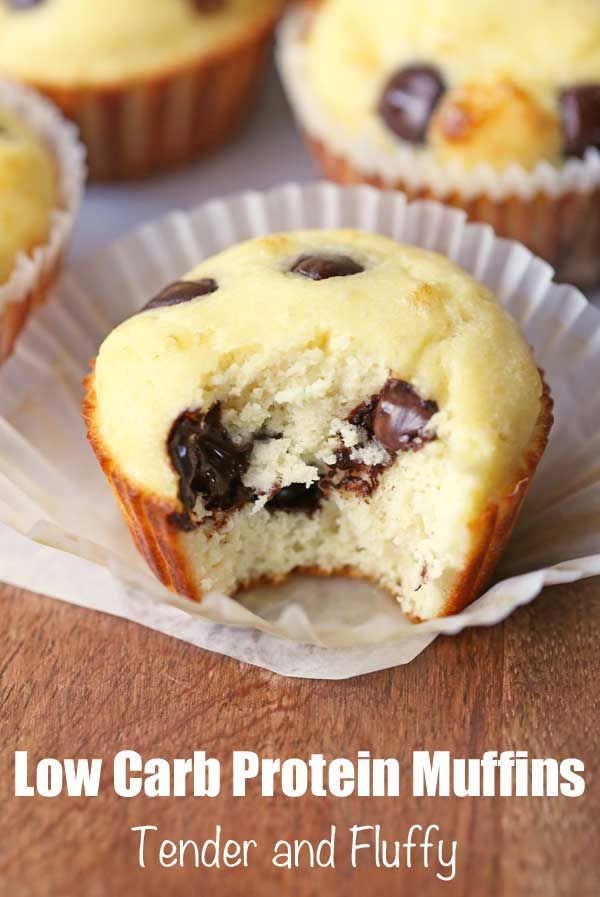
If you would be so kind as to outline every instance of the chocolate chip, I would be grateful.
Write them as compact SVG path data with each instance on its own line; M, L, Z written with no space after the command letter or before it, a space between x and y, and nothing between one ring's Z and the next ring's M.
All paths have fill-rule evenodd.
M252 499L252 493L242 485L242 478L248 467L252 449L252 445L237 445L221 422L221 408L217 403L207 413L187 411L180 415L172 427L167 444L170 460L179 478L179 497L185 509L185 515L172 515L171 522L182 530L193 526L193 512L198 496L202 497L206 509L210 511L228 511L236 509Z
M329 488L351 493L367 499L378 486L380 476L387 465L383 464L369 465L352 457L354 450L345 446L337 450L335 467L331 469L327 477L322 484L322 489L327 492Z
M427 426L432 417L440 410L434 401L423 400L411 385L401 380L391 379L384 386L375 410L373 421L373 429L375 437L388 452L413 451L422 448L423 444L436 438L434 434L428 432Z
M373 438L373 419L376 407L379 400L379 394L377 394L353 409L348 417L348 421L353 425L365 429L369 438Z
M396 72L385 85L379 104L378 112L390 130L403 140L414 143L423 143L431 117L437 104L445 92L446 87L440 74L434 67L423 64L413 64Z
M142 311L163 307L178 305L215 292L218 288L216 281L210 278L206 278L199 281L178 281L168 286L145 305Z
M588 147L595 147L600 149L600 84L588 84L567 89L562 92L560 99L565 144L564 151L567 157L583 157Z
M314 483L307 487L305 484L292 484L283 488L272 497L266 505L267 510L271 512L277 511L292 512L298 512L312 515L318 508L322 497L322 493L317 483Z
M363 272L364 268L350 257L342 254L328 254L324 255L306 255L299 258L290 271L312 280L318 281L335 277L350 276Z

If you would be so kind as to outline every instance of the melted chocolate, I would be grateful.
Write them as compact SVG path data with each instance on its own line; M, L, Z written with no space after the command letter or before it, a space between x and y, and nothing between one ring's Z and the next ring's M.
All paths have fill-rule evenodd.
M366 430L369 438L373 438L373 418L380 394L376 394L369 399L353 409L347 419L352 425L361 427Z
M427 430L430 419L440 410L435 402L422 399L410 384L396 379L389 379L385 385L380 395L373 417L373 431L376 438L385 449L392 454L402 451L415 451L421 449L424 443L435 439L435 435Z
M314 514L319 507L322 497L322 492L317 483L314 483L308 487L304 484L293 484L283 488L270 499L266 506L268 511L300 512L310 515Z
M377 487L381 475L387 464L369 465L351 458L353 450L344 446L336 452L336 465L331 472L327 482L329 487L358 495L367 499Z
M251 499L252 493L243 486L242 478L248 467L252 449L252 445L239 445L233 442L230 435L221 422L221 408L217 403L205 414L198 412L185 412L175 421L168 439L168 451L171 462L179 477L179 497L185 509L184 515L174 515L171 519L172 524L182 529L194 528L193 512L198 496L202 497L205 508L210 511L229 511L239 508Z
M411 143L424 143L428 126L435 108L447 89L439 72L434 67L423 64L413 64L398 71L391 77L385 86L378 107L379 114L389 129L400 138Z
M562 92L560 100L565 141L564 153L568 157L577 157L582 158L589 147L595 147L600 149L600 84L594 85L583 85L567 89Z
M377 488L381 474L393 461L398 452L421 450L426 442L434 440L436 435L427 431L427 425L432 416L439 410L435 402L422 400L410 384L394 379L389 379L381 391L352 410L348 417L348 422L365 430L363 446L375 439L390 456L388 462L370 466L351 457L355 449L343 447L336 452L336 465L329 475L327 482L332 487L367 497Z
M206 295L212 294L218 289L218 285L214 279L210 278L206 278L199 281L178 281L171 284L165 288L145 305L142 311L163 307L172 306L188 302Z
M364 268L350 257L342 254L328 254L324 255L308 255L300 257L290 271L315 281L323 280L335 277L349 276L364 272Z

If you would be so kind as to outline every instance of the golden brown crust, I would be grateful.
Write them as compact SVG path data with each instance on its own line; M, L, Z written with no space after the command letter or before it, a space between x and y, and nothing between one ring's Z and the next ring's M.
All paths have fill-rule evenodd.
M110 181L141 177L183 164L203 153L214 149L227 138L248 108L257 83L279 13L276 9L266 14L239 40L210 54L204 54L198 61L169 68L143 79L127 79L105 85L64 87L32 81L31 85L52 99L68 117L76 122L87 146L90 178L96 181Z
M85 381L86 393L83 409L90 442L116 496L138 549L145 558L155 574L170 590L198 601L204 597L198 588L182 547L182 534L168 522L170 515L180 510L176 503L165 502L132 486L118 470L103 447L96 427L96 398L93 371ZM540 411L529 449L520 471L502 498L492 503L472 526L478 537L474 550L441 615L458 613L482 593L509 538L539 462L546 447L553 422L553 404L549 389L542 376L543 390ZM349 567L329 571L316 567L303 568L289 572L323 576L340 575L369 580L358 568ZM245 590L261 582L280 583L289 577L265 577L241 584L238 591Z
M505 77L493 83L469 83L457 86L447 92L437 106L430 122L427 134L428 141L441 165L457 162L471 167L491 161L499 168L516 162L527 168L533 168L542 158L556 163L561 159L563 138L559 117L539 103L533 95L520 85Z
M558 279L585 288L600 284L600 186L590 193L570 192L557 197L540 192L527 199L511 196L499 201L484 194L465 196L456 191L439 196L430 188L413 189L405 182L390 183L376 174L367 175L357 169L349 159L333 154L322 142L307 135L306 140L317 165L327 179L343 185L365 183L384 189L402 191L409 200L430 199L463 209L470 220L490 224L498 236L516 240L526 245L536 254L547 260L556 270Z
M43 303L57 280L60 272L62 259L58 258L50 269L45 271L41 277L29 291L17 301L8 303L0 313L0 364L7 360L13 351L16 340L23 329L32 311Z
M83 381L86 392L83 405L83 414L88 430L88 438L117 500L137 548L160 581L173 592L185 595L195 600L201 600L202 595L198 594L180 540L181 533L169 524L169 517L175 509L171 503L165 502L154 496L145 495L122 476L105 450L96 430L96 397L93 372Z
M496 565L511 535L538 465L546 448L553 423L553 402L549 388L540 371L543 387L540 411L529 448L522 467L510 488L500 500L490 504L480 519L471 525L478 534L478 541L462 576L456 585L444 609L443 616L459 612L483 592L493 574Z

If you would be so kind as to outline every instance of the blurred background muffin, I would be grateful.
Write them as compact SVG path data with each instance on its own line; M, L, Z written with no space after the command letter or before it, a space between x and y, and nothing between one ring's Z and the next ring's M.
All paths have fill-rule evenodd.
M5 283L13 270L17 256L22 252L28 253L47 240L51 224L51 213L58 203L58 180L56 166L50 149L28 124L12 112L0 104L0 283Z
M55 281L81 195L85 178L84 150L78 141L75 128L64 120L52 104L22 86L0 81L0 361L4 361L10 353L30 311L44 299Z
M88 150L91 177L106 180L144 175L183 162L219 144L234 128L250 102L282 0L74 0L0 0L0 72L32 85L49 95L79 126Z
M326 0L295 5L281 28L279 58L289 96L318 163L329 178L344 183L364 181L405 191L411 198L430 197L465 208L471 218L491 223L499 234L521 240L556 266L560 276L586 286L600 280L600 4L595 0L528 0L522 4L505 0L422 0L418 3L370 0L367 8L362 0Z

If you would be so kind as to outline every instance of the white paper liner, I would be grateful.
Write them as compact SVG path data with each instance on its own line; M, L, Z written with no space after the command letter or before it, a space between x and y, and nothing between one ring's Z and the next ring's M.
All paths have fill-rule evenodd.
M130 619L201 646L289 676L344 678L411 661L440 633L457 633L466 626L494 624L540 593L543 586L600 574L600 393L592 387L600 378L600 315L575 288L553 284L551 267L517 243L495 238L489 226L465 223L464 213L430 202L406 203L405 197L364 186L341 188L330 184L286 185L263 194L247 193L208 203L189 213L176 212L142 228L64 278L56 297L31 321L13 356L0 372L0 580ZM457 616L411 625L394 602L373 586L344 580L294 579L279 589L257 589L239 602L214 593L200 605L170 595L149 572L135 550L116 505L86 439L80 412L81 380L106 333L165 285L193 268L201 259L241 240L266 233L309 227L353 227L376 232L445 253L492 288L524 328L555 397L557 423L516 533L500 570L503 577L485 596Z
M277 58L280 74L299 124L310 137L319 141L334 155L351 161L354 167L366 176L377 175L390 187L401 183L409 190L430 189L436 197L442 198L457 192L466 200L482 194L496 201L515 196L525 200L541 192L555 198L571 192L590 193L600 185L600 151L590 147L583 159L568 159L560 169L543 160L531 172L516 163L499 172L486 163L467 171L456 163L441 167L422 149L391 141L384 147L367 126L362 134L350 134L332 120L318 94L312 87L307 65L307 56L304 39L314 13L302 6L295 6L287 12L278 29L277 42Z
M0 286L0 313L8 304L19 302L31 292L57 264L66 246L82 196L86 178L85 149L79 140L77 128L65 119L53 104L30 88L0 78L0 105L14 112L34 129L45 141L52 152L58 168L58 182L60 206L53 211L49 236L47 242L28 253L23 253L17 258L14 269L8 281Z

